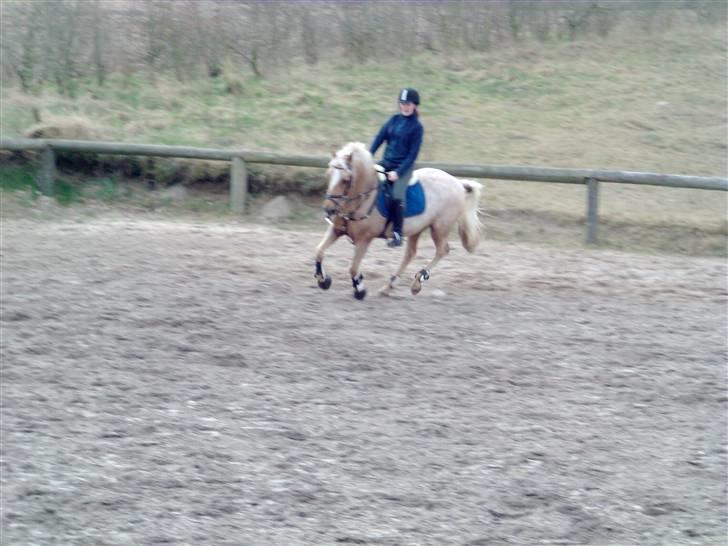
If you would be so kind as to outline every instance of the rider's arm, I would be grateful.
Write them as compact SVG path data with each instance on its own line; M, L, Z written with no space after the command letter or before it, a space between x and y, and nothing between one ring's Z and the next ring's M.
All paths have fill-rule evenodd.
M387 129L391 120L388 120L381 128L378 134L377 134L370 147L370 153L374 156L377 150L381 145L384 141L387 133Z
M399 176L405 173L412 168L419 153L422 144L424 131L423 126L419 124L413 135L408 155L406 157L396 170Z

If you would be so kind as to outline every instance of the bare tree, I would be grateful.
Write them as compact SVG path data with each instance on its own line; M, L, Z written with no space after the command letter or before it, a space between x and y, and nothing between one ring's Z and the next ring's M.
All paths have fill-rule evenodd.
M42 14L42 5L38 3L5 3L0 5L3 25L2 32L3 64L10 63L13 69L7 71L13 73L18 77L23 92L30 93L37 75L36 67L39 54L38 37L42 34L39 22ZM14 20L15 24L11 26L5 26L8 20Z
M46 30L45 34L47 39L44 45L44 53L49 62L49 68L60 93L75 97L76 91L75 81L79 75L77 68L79 55L79 47L81 40L81 30L82 2L78 0L59 0L55 2L44 3L44 25Z
M162 17L161 4L157 2L152 1L145 3L144 21L143 19L145 47L144 60L148 68L152 81L156 81L159 60L160 60L164 51L164 43L161 38Z
M377 48L375 24L370 10L378 8L362 2L352 2L341 5L337 11L338 19L345 52L358 63L363 63L372 58Z
M301 42L305 60L310 65L314 65L318 63L319 59L319 42L318 35L319 31L316 24L317 19L310 8L305 5L297 6L297 12L301 25Z
M228 51L247 65L256 77L263 77L266 60L270 60L272 44L271 39L271 23L275 21L269 12L278 7L271 4L254 3L241 3L226 5L225 30L226 43Z
M153 82L160 73L172 73L178 80L220 75L223 67L235 63L258 77L302 61L312 65L344 54L356 63L407 58L421 49L436 54L459 54L465 50L482 51L508 42L558 39L579 40L596 35L608 36L620 21L640 25L648 32L662 32L672 19L725 25L728 10L726 1L702 0L623 0L617 3L605 0L491 0L487 2L411 0L405 3L319 0L270 2L241 0L0 0L0 71L4 78L17 78L21 89L29 93L41 82L54 82L61 94L74 95L81 77L94 77L98 85L104 85L110 73L147 73Z
M167 56L170 60L173 68L176 79L181 82L186 79L188 72L188 62L189 58L188 54L193 44L189 30L188 19L191 9L189 2L183 1L175 1L166 4L166 12L165 25L163 31L167 48Z
M197 42L197 50L204 63L207 75L211 77L217 77L221 75L224 55L219 32L222 16L220 2L193 2L190 8L193 13L195 30L194 34Z
M93 19L94 41L93 53L97 84L102 87L105 83L107 70L105 65L103 52L104 48L103 31L104 24L100 6L100 0L95 0L93 4Z

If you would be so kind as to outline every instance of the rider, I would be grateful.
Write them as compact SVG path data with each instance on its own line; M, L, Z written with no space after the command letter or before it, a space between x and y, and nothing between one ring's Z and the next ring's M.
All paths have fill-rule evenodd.
M391 247L396 247L402 244L403 233L402 229L404 214L406 192L417 156L423 140L424 129L418 118L419 94L415 89L405 88L399 92L399 113L391 117L382 127L370 146L372 157L385 140L387 144L384 154L383 159L378 162L385 170L387 178L392 184L392 202L390 210L390 216L393 222L393 237L387 244Z

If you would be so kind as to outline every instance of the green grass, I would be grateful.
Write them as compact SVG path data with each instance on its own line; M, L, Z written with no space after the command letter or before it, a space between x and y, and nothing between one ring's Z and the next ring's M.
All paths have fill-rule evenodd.
M0 135L20 136L33 125L32 108L37 106L46 123L81 139L85 127L102 139L211 147L239 147L303 154L325 155L351 140L370 141L382 123L396 110L396 91L402 86L415 86L423 97L421 116L427 130L420 160L429 161L626 170L714 176L727 176L726 29L696 25L661 34L625 34L576 42L530 43L479 53L451 55L418 54L407 62L355 64L343 59L328 59L315 66L291 67L263 79L252 77L230 64L221 78L182 82L161 75L153 82L141 75L110 75L108 85L100 88L91 80L80 83L78 99L60 96L47 88L30 97L9 86L0 87ZM726 230L726 194L708 191L602 185L601 214L605 221L642 223L646 225L686 225L708 230ZM584 188L553 184L486 181L485 208L500 213L525 210L548 217L584 218ZM217 178L207 172L160 161L146 162L148 175L162 184L177 181L182 168L190 175L182 180ZM72 187L64 189L62 199L118 200L120 184L113 179L93 185L97 194L75 194ZM284 178L297 176L293 169L263 170ZM10 179L2 184L21 184Z
M97 183L97 187L94 192L94 197L99 200L105 202L114 202L119 196L120 192L118 182L110 178L102 178Z
M37 186L35 180L35 175L33 171L27 167L23 166L2 166L0 169L0 189L10 192L26 190L37 190Z
M106 87L97 88L92 81L82 82L77 101L48 92L29 98L10 88L2 88L3 115L0 125L2 135L17 136L32 124L31 106L38 105L43 116L82 116L108 139L195 145L263 147L295 153L322 153L349 140L369 141L383 121L394 111L396 89L405 84L420 88L423 96L422 115L427 131L421 159L460 162L515 163L535 165L608 168L630 170L667 170L675 173L718 175L725 173L724 147L725 107L725 34L704 26L668 35L611 39L607 41L537 45L455 57L418 55L408 63L377 64L323 63L315 67L295 67L263 80L232 72L220 78L181 83L159 76L154 84L140 76L111 76ZM509 135L530 135L540 144L534 147L511 141ZM645 135L629 123L638 120L661 136ZM688 133L697 145L685 150L678 135ZM227 92L229 79L241 83L240 93ZM678 154L664 153L676 144Z
M32 169L26 166L4 165L0 165L0 190L3 194L14 193L21 193L27 195L33 202L41 193L36 182L36 172ZM66 205L80 201L82 194L79 184L70 181L66 179L57 179L53 185L53 196L59 204Z
M62 179L58 179L55 181L53 195L56 198L57 202L63 205L68 205L80 201L83 194L79 185L67 180Z
M130 211L144 212L153 211L161 213L178 214L192 213L216 218L232 216L227 193L191 189L189 195L183 199L178 199L168 196L163 186L154 191L150 191L146 184L132 179L124 179L116 175L103 177L83 175L64 174L55 180L52 202L59 206L57 210L48 206L48 201L43 201L35 180L35 169L31 166L0 163L0 216L27 216L29 209L33 208L48 211L52 218L56 212L72 210L84 217L112 207ZM252 199L262 199L253 195Z

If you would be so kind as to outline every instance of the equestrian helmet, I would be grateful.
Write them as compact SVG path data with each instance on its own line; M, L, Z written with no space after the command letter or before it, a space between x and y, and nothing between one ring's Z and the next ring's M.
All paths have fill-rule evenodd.
M419 93L415 89L409 88L405 88L400 91L399 98L399 102L402 103L410 102L416 104L414 105L419 105L420 101Z

